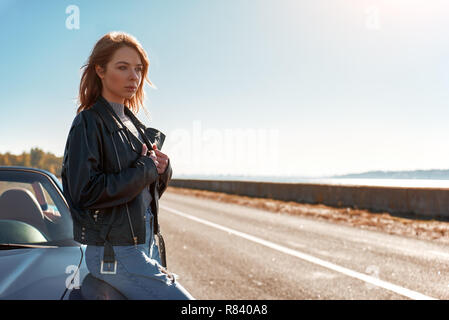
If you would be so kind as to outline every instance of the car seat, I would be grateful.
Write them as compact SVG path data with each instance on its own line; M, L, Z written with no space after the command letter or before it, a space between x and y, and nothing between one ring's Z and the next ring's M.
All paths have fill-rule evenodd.
M48 230L44 219L44 215L40 206L34 195L29 190L22 188L16 188L5 191L0 197L0 219L7 220L15 220L25 222L38 229L42 234L48 238Z

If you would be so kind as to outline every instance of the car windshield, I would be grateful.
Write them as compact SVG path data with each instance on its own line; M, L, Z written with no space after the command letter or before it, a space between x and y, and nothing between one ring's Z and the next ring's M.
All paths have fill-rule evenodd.
M0 170L0 243L25 244L32 244L65 245L73 240L73 236L72 221L69 209L62 195L59 182L40 172L24 169L22 170Z

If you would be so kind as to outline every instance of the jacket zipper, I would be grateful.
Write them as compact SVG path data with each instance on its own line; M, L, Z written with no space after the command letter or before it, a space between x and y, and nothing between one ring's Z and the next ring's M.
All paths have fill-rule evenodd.
M127 203L125 203L127 214L128 219L130 227L133 240L135 246L137 246L137 238L135 235L132 224L128 207ZM113 144L116 156L117 161L119 166L119 170L122 171L120 161L115 143L113 137L112 133L110 133Z

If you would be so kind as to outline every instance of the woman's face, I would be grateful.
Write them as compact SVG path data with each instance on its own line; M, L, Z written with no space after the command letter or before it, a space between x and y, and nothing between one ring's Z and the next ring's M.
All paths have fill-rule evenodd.
M142 79L142 74L143 66L139 55L135 49L125 46L116 50L111 59L106 66L106 70L103 70L100 66L96 65L96 72L101 79L103 85L102 94L105 99L111 102L124 103L124 99L131 99L135 94Z

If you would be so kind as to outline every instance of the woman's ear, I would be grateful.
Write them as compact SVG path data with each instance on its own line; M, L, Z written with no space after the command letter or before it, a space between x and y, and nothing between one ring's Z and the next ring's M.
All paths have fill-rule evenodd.
M101 79L103 79L104 75L104 71L102 67L98 65L95 65L95 70L97 74L100 78Z

